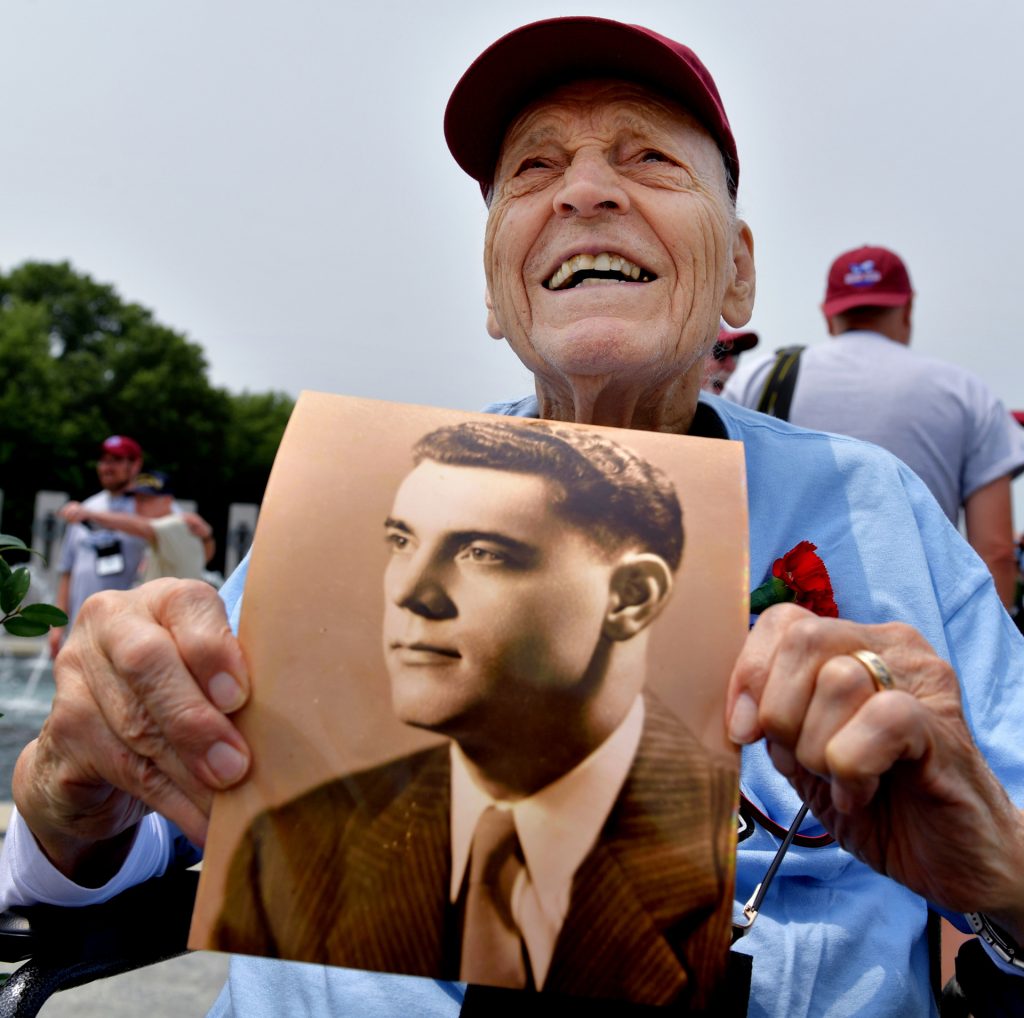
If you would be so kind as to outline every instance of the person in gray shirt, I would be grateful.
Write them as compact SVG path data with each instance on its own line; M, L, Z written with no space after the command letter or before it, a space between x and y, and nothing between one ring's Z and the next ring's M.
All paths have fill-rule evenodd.
M51 656L56 656L84 600L91 594L101 590L127 590L134 582L147 545L141 537L122 533L88 522L78 522L71 519L62 510L60 515L70 523L64 537L57 566L59 576L55 602L69 617L68 627L51 629L49 637ZM85 509L105 512L134 513L134 498L127 492L142 467L143 455L139 442L125 435L111 435L102 442L96 468L101 490L80 503Z

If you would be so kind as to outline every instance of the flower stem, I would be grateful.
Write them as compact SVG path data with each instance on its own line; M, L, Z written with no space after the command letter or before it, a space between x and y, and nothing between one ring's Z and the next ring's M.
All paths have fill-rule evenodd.
M779 577L772 577L750 593L750 614L759 614L772 605L784 602L790 602L796 600L796 592L785 584Z

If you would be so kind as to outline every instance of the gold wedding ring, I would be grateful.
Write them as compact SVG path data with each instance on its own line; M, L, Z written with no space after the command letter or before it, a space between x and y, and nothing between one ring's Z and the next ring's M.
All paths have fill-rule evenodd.
M877 691L890 690L894 688L894 680L888 667L879 655L869 650L864 649L852 652L850 656L858 660L868 672Z

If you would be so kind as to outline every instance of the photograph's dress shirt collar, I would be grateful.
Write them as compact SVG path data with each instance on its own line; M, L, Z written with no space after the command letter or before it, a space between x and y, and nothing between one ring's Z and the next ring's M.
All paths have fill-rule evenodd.
M631 768L640 740L644 719L643 697L638 696L622 722L603 743L568 773L531 796L511 803L496 800L472 781L465 756L454 741L451 745L452 803L451 816L452 870L450 893L452 903L458 899L466 870L474 831L481 813L490 806L512 810L526 866L513 889L512 912L528 949L534 982L539 989L543 984L560 930L568 911L574 874L594 845Z

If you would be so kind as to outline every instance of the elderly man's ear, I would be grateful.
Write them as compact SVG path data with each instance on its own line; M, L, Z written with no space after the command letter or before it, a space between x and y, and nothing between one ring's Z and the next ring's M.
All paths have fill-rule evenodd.
M748 323L752 313L755 294L755 283L754 248L752 233L746 223L737 219L732 253L731 278L724 295L721 316L730 327L740 328Z
M607 638L616 641L628 640L645 628L655 619L667 602L673 584L672 573L665 561L660 556L650 553L629 553L613 569L609 589L609 601L601 633Z
M497 321L494 311L493 301L488 286L485 290L485 303L487 312L486 321L486 328L490 337L496 340L504 339L504 333Z

